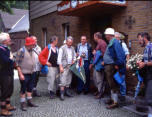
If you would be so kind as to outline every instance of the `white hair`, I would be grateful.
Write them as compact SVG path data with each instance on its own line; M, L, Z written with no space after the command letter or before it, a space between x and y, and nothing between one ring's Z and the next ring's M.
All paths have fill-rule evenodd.
M117 36L121 37L121 33L117 32L115 32L115 35L119 35Z
M9 34L7 33L1 32L0 35L0 43L3 43L3 41L7 40L9 36Z
M68 40L72 40L73 42L73 37L72 36L68 36L67 38L67 42Z

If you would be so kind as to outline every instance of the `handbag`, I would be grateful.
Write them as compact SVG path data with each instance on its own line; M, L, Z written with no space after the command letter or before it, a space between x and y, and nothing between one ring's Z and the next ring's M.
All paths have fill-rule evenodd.
M122 84L125 79L125 75L122 75L122 77L120 77L119 72L117 72L114 74L114 78L116 82L120 85Z

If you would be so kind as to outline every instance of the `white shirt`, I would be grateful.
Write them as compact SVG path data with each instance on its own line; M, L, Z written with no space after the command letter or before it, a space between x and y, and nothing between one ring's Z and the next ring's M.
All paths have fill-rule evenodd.
M35 55L35 62L36 62L36 65L34 71L40 71L40 66L42 65L40 64L38 56L40 53L41 52L41 48L37 44L36 47L34 49L36 52L34 52L34 55ZM37 53L36 53L37 52Z
M79 55L80 57L84 52L86 56L84 59L84 60L88 60L88 50L87 43L84 45L81 44L79 50L78 49Z
M122 47L125 53L125 55L126 55L130 54L126 44L123 42L122 43Z

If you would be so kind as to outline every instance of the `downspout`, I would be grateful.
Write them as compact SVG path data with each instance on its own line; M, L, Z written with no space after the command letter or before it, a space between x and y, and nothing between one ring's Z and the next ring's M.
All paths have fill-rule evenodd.
M30 20L31 19L30 16L30 0L28 0L28 7L29 17L29 28L27 32L29 37L31 35L30 30L31 21Z

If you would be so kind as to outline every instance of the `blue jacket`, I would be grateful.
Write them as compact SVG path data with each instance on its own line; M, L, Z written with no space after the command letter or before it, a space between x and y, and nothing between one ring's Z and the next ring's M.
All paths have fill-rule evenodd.
M103 62L102 53L100 50L97 50L95 56L95 58L92 63L94 66L96 71L100 71L105 68L104 67L104 66L100 64Z
M122 47L117 39L114 38L113 41L112 39L108 46L109 51L111 56L113 59L115 63L115 65L121 66L125 64L126 59L125 54Z
M126 59L125 52L124 52L122 47L117 39L113 38L110 42L108 46L108 47L110 54L114 61L114 64L118 66L119 68L119 72L124 73L125 73L126 68L125 70L126 66L125 68L126 64Z

